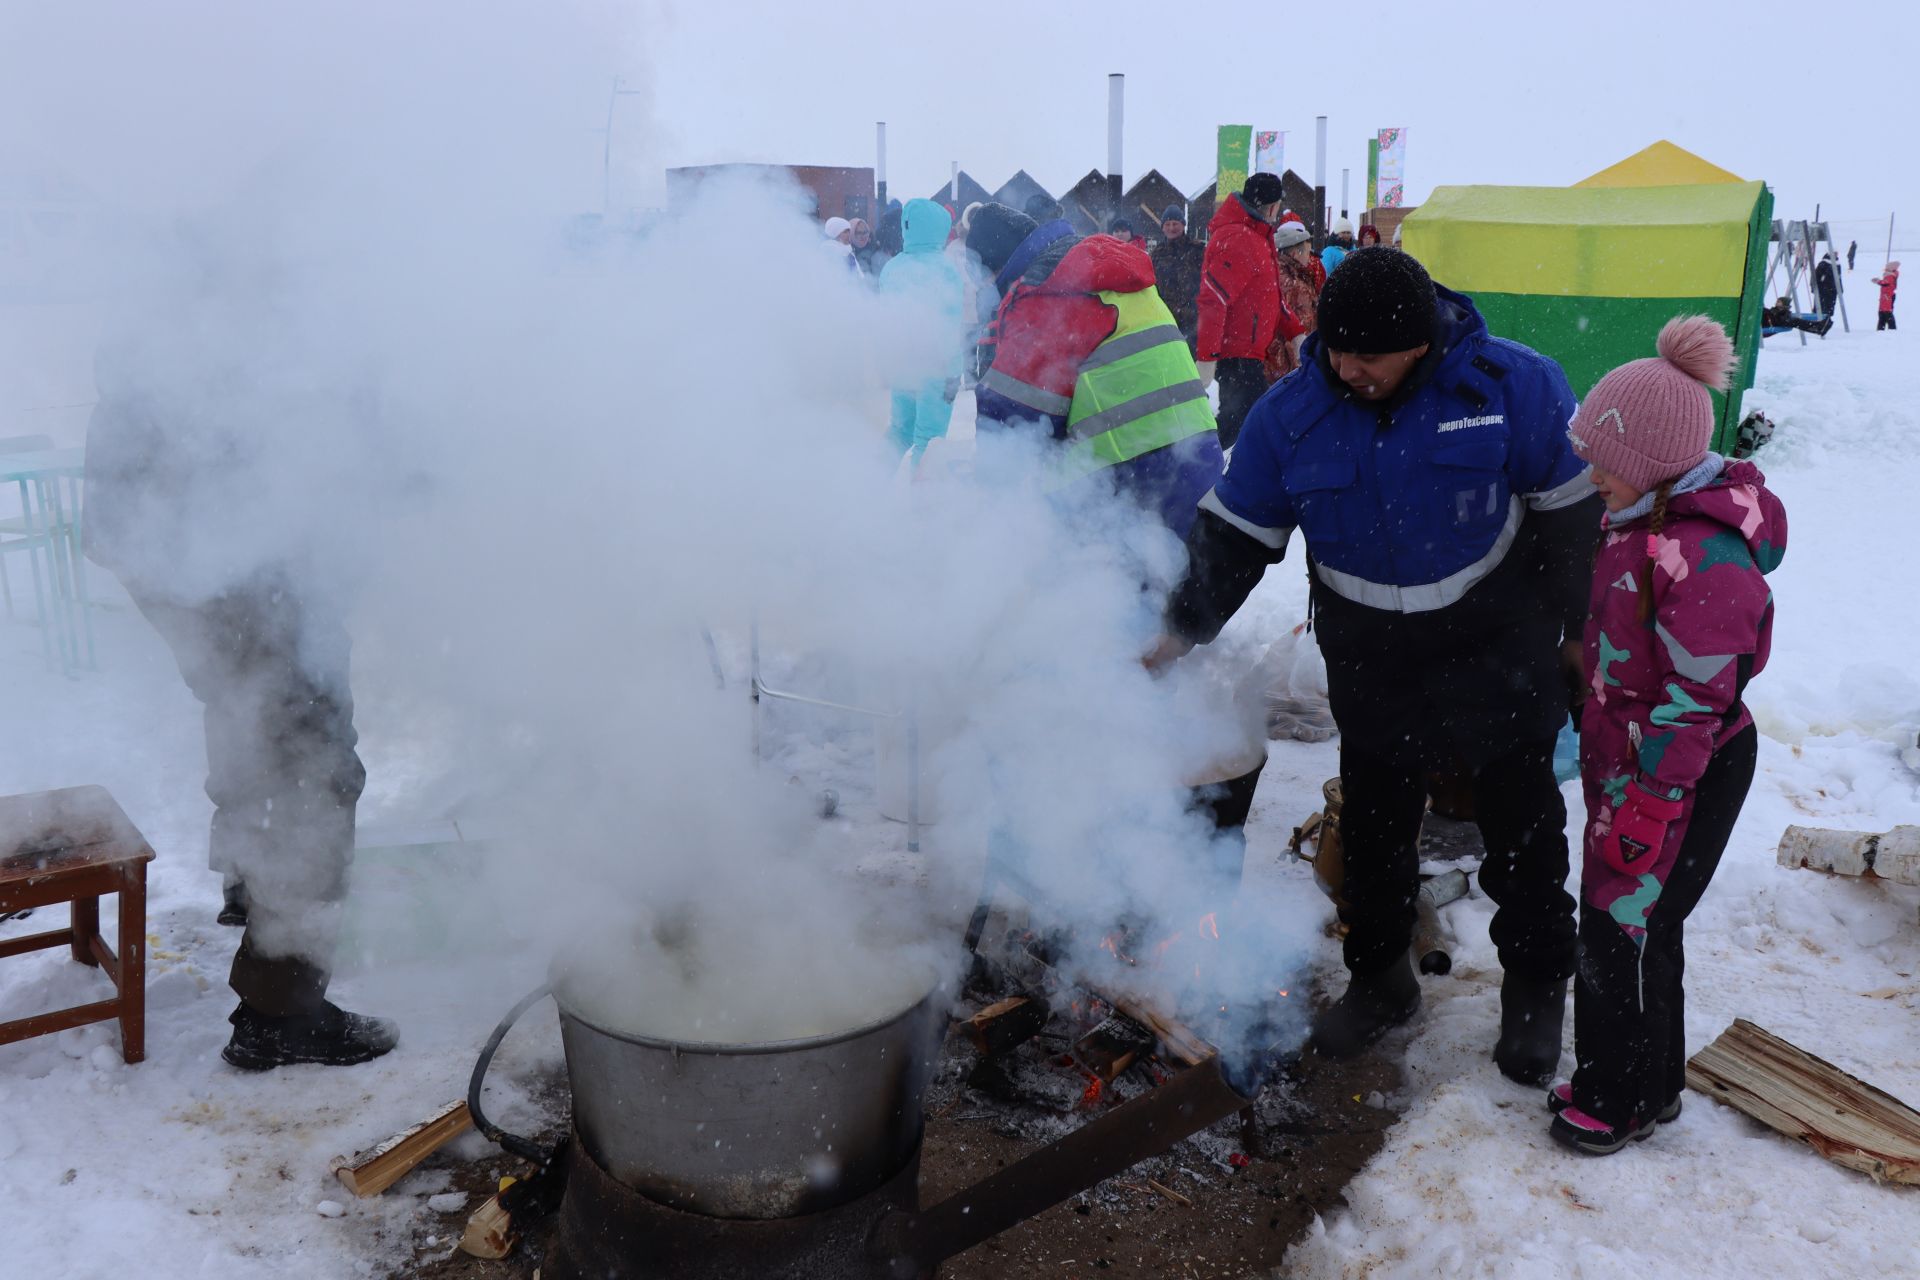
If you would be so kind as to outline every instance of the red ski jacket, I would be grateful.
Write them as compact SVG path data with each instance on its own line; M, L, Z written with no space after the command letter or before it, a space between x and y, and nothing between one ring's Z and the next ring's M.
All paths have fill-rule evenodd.
M1198 313L1197 359L1265 359L1280 327L1282 309L1278 266L1272 226L1249 212L1238 195L1232 195L1220 206L1211 221L1203 264Z

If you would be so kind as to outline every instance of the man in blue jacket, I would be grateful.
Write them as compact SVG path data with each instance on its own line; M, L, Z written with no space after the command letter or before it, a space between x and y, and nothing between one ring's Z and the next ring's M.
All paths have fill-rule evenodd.
M1575 948L1574 902L1563 887L1569 871L1565 808L1551 767L1552 744L1575 696L1591 559L1599 530L1597 501L1566 435L1576 401L1558 365L1526 347L1491 336L1469 298L1435 286L1415 259L1388 248L1355 251L1329 279L1299 370L1273 387L1251 411L1225 477L1206 498L1187 540L1191 566L1168 606L1167 632L1147 660L1156 667L1215 637L1298 530L1306 542L1316 627L1327 663L1331 709L1342 735L1346 994L1315 1021L1314 1047L1326 1056L1350 1056L1417 1012L1421 996L1409 953L1427 772L1464 767L1473 775L1476 815L1487 849L1479 881L1498 906L1491 929L1505 972L1497 1063L1512 1079L1541 1084L1554 1072Z

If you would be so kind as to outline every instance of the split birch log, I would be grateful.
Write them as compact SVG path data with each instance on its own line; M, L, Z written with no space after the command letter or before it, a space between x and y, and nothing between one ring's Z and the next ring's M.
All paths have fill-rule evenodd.
M426 1157L473 1126L467 1103L460 1101L449 1105L429 1118L394 1136L352 1160L340 1160L333 1167L336 1176L349 1191L360 1198L378 1195L420 1164Z
M1920 826L1904 825L1883 833L1875 833L1790 826L1784 832L1776 852L1779 865L1790 868L1807 868L1835 874L1884 879L1911 885L1920 885Z
M1741 1111L1789 1137L1804 1141L1828 1159L1875 1179L1920 1186L1920 1112L1742 1018L1688 1062L1687 1086Z

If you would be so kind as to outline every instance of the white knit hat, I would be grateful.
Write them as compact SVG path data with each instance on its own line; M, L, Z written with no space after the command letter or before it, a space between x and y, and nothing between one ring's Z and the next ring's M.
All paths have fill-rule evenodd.
M832 217L827 220L823 227L823 235L829 239L837 239L840 235L851 231L852 225L848 220L842 217Z
M1302 223L1289 221L1282 223L1273 234L1276 249L1283 250L1305 242L1311 238L1308 230Z

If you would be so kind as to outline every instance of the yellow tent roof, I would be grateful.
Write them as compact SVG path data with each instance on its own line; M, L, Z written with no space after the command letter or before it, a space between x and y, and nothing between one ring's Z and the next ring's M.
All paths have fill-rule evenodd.
M1668 141L1662 140L1572 185L1578 188L1604 188L1741 183L1743 179Z

